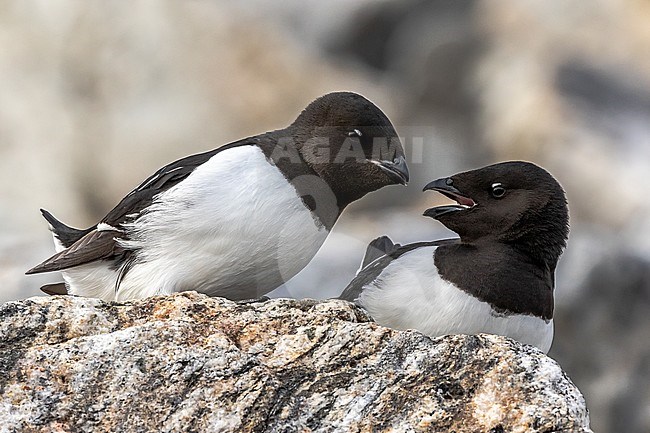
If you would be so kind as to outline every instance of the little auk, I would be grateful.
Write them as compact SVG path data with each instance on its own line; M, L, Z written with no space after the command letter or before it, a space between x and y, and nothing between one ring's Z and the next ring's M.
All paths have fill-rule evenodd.
M84 230L68 227L46 211L42 212L52 231L57 253L26 273L62 271L64 282L44 286L43 291L52 294L70 294L118 301L188 290L239 300L255 298L271 291L298 273L315 255L345 207L367 194L388 185L408 183L409 175L402 146L392 123L379 108L363 96L348 92L334 92L316 99L286 128L242 139L207 152L189 156L164 166L128 194L97 224Z
M567 201L562 187L547 171L529 162L504 162L429 182L423 189L439 192L458 203L426 209L424 215L437 220L459 235L459 238L415 243L402 246L383 236L371 242L359 272L344 290L340 298L356 303L366 309L378 324L397 329L414 329L433 337L460 333L467 334L488 333L506 336L537 347L546 353L550 349L553 337L554 275L558 260L566 244L569 230Z

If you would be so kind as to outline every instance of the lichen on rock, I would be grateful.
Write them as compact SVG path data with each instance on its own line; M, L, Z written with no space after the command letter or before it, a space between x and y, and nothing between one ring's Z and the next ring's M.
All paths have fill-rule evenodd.
M375 324L362 310L344 301L314 301L274 300L262 303L242 304L189 292L119 304L74 297L33 298L0 306L0 432L114 431L211 432L379 431L532 432L590 432L588 415L582 395L555 362L536 349L502 337L457 335L431 339L415 331L394 331Z

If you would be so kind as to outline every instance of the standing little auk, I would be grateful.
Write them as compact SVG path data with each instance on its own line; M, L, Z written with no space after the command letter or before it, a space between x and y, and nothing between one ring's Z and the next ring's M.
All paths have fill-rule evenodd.
M286 128L243 139L204 153L189 156L164 166L132 191L96 225L84 230L68 227L43 210L54 237L57 254L26 273L62 271L65 282L44 286L42 290L52 294L66 293L110 300L124 300L188 290L239 300L258 297L276 288L299 272L315 255L345 207L366 194L392 184L406 184L409 176L403 149L393 125L380 109L364 97L351 92L335 92L316 99Z
M416 329L430 336L462 333L467 334L488 333L502 335L533 345L546 352L550 349L553 337L554 277L556 265L568 238L568 210L564 191L557 181L545 170L529 162L505 162L435 180L423 189L437 191L458 203L426 209L424 215L437 220L458 234L460 238L410 244L402 246L393 244L387 237L378 238L369 245L361 270L345 289L340 298L355 302L367 310L379 324L396 329Z

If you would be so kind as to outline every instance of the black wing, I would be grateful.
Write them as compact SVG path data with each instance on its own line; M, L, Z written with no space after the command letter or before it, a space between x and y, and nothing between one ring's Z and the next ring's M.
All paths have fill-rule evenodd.
M401 246L400 244L394 244L388 236L382 236L375 239L368 244L361 266L359 271L360 271L377 259L385 255L389 254Z
M106 259L124 252L124 249L119 246L115 241L116 238L122 237L123 232L114 230L94 230L84 236L68 248L56 254L40 264L25 273L28 274L56 271L72 267L102 259Z
M141 211L152 203L156 195L172 187L187 177L199 166L221 151L238 146L255 144L255 138L249 138L228 144L210 151L186 157L169 164L160 169L127 195L122 201L103 218L102 222L116 229L114 230L96 230L95 227L75 233L78 237L76 241L60 252L28 271L27 274L31 274L61 270L91 262L96 260L125 258L128 253L114 240L118 238L125 239L126 235L121 229L121 225L131 216L134 220Z
M114 227L118 227L131 216L133 220L139 212L150 205L153 201L155 196L167 190L186 178L199 166L208 161L211 157L224 150L239 146L256 144L253 138L248 138L236 142L230 143L213 150L198 154L188 156L171 163L163 167L148 178L119 202L101 221Z
M456 237L455 239L448 239L424 242L420 242L409 244L395 248L386 254L372 261L366 266L358 272L354 279L349 283L338 298L352 302L358 298L362 291L363 287L375 280L390 263L404 254L420 247L439 246L453 244L460 242ZM378 238L369 245L369 247L376 241L382 238Z

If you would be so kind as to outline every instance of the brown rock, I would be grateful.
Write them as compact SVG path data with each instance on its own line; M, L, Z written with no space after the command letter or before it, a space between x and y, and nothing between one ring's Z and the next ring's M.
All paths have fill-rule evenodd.
M152 298L121 304L74 297L33 298L0 306L0 432L114 431L213 432L373 431L538 432L563 431L589 432L588 415L582 395L555 362L534 348L497 336L453 336L431 339L419 333L395 331L375 325L363 311L346 302L278 300L244 305L189 292Z

